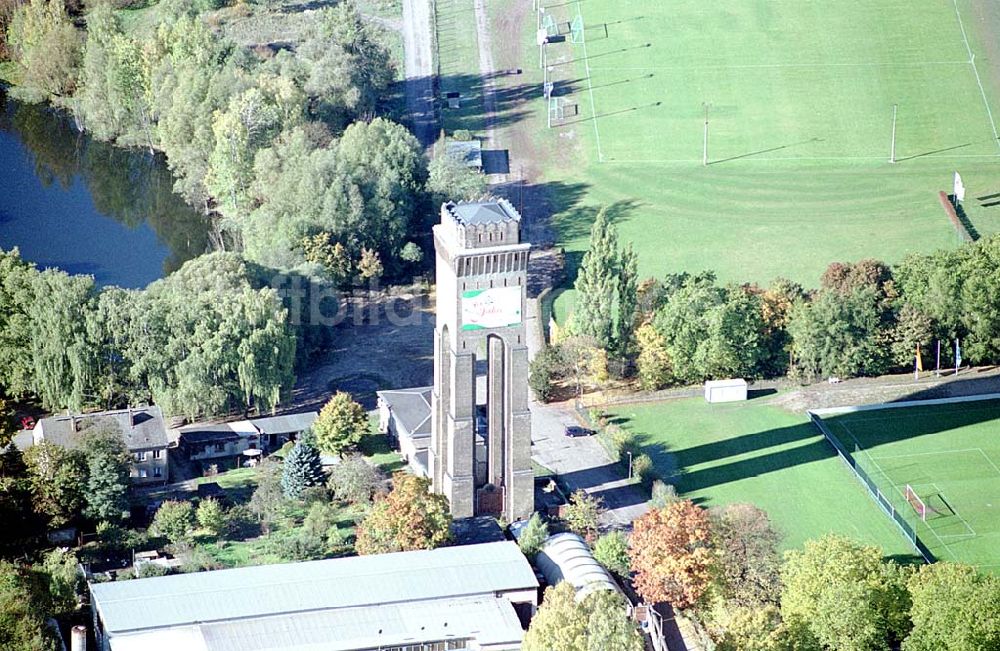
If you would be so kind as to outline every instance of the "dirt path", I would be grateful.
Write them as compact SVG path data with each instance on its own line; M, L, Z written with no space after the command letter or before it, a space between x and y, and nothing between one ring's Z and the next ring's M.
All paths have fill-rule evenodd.
M426 147L433 143L436 134L433 89L434 69L432 39L432 21L430 0L403 0L403 19L402 23L405 57L406 97L407 109L413 132L421 143Z

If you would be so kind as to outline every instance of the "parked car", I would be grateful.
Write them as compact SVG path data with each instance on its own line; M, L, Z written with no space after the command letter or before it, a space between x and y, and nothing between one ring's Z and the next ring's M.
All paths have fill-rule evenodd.
M595 431L590 429L578 426L567 426L565 429L564 435L568 437L587 437L595 434Z

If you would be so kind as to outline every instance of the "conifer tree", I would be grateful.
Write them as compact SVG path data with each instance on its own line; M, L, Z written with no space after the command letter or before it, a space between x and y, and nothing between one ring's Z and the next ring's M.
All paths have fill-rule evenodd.
M615 324L614 338L615 352L622 362L626 362L635 354L636 346L636 330L635 326L638 297L638 266L637 256L630 242L622 250L620 254L617 283L618 314Z
M606 208L601 209L592 227L590 247L585 254L575 283L576 295L576 302L573 320L573 327L578 334L594 337L601 348L608 349L613 342L615 293L618 275L618 250L617 235L611 224Z
M282 490L285 496L292 499L298 499L304 490L309 487L322 485L324 478L319 452L313 443L311 436L304 436L294 447L285 459L281 481Z

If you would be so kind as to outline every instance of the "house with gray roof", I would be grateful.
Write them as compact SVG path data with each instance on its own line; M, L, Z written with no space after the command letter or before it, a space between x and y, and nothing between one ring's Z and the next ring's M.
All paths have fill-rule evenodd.
M66 414L40 419L36 424L32 433L33 444L37 445L44 441L70 449L79 448L88 433L105 429L119 433L132 457L131 476L132 483L138 485L165 483L169 476L169 470L167 450L169 441L161 410L155 405L118 410L81 414Z
M532 569L514 542L502 542L287 564L239 568L90 585L93 624L99 651L313 651L426 650L516 651L538 602L538 584Z
M434 387L416 387L405 389L378 391L379 431L389 436L398 447L401 455L415 473L421 476L427 476L427 459L431 436L431 394Z
M305 430L309 429L318 417L318 412L308 412L223 423L198 423L180 427L176 431L180 449L188 460L202 464L203 470L210 465L215 465L219 470L239 467L251 458L251 451L267 452L275 450L291 440L296 440Z

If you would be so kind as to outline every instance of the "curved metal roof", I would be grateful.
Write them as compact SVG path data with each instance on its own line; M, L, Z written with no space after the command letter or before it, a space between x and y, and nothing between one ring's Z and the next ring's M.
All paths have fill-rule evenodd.
M577 600L581 600L595 590L612 590L620 593L621 590L608 571L594 558L588 545L579 535L567 532L553 535L548 538L535 559L535 563L551 586L567 580L577 590Z

